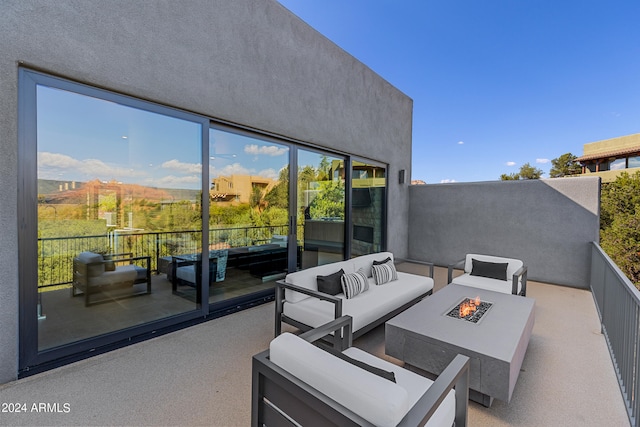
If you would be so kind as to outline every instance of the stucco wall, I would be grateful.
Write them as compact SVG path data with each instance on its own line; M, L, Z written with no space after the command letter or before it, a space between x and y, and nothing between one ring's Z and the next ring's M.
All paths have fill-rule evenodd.
M590 242L599 240L599 210L600 180L596 178L565 178L561 179L518 181L506 181L410 186L409 241L409 258L425 260L444 266L463 258L466 253L477 253L511 257L521 259L528 265L528 277L533 280L588 289L590 269Z
M194 112L371 159L389 163L389 218L406 218L408 211L408 185L398 185L398 169L406 169L410 178L412 101L361 63L272 0L187 0L183 1L73 0L42 1L26 0L4 0L0 17L0 100L0 129L2 185L0 191L0 278L0 323L4 332L0 335L0 383L15 378L17 363L18 310L17 204L17 62L71 79ZM400 256L407 255L407 221L390 221L389 248Z

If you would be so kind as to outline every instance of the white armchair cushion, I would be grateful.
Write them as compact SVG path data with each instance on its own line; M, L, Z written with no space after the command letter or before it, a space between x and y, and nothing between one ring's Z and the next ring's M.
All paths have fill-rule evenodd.
M350 357L384 370L393 372L395 376L397 384L405 389L408 393L409 407L412 408L423 394L434 382L429 379L416 374L408 370L354 347L351 347L343 352ZM451 390L429 420L425 425L426 427L445 426L452 426L455 418L455 391Z
M511 294L512 292L512 279L505 281L477 276L473 276L466 273L451 280L454 285L455 284L478 288L496 292ZM518 281L518 287L517 292L521 293L521 281ZM472 298L474 295L470 295Z
M410 409L408 392L401 386L362 369L336 357L325 351L290 333L285 333L272 340L270 347L270 358L272 362L315 389L354 412L363 418L379 426L396 426Z

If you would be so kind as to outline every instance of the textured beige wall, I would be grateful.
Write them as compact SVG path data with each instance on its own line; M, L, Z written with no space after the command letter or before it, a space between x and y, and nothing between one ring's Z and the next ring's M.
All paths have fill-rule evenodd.
M640 133L629 135L585 144L583 148L584 152L583 153L584 156L593 155L615 151L636 148L636 147L640 149Z

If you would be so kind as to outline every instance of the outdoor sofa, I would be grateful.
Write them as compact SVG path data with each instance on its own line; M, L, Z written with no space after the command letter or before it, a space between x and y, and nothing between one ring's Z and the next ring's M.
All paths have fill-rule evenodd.
M344 261L326 264L287 274L285 279L277 282L275 290L275 336L281 335L282 321L304 331L318 327L344 315L353 317L353 333L356 338L386 321L432 293L434 285L433 276L433 264L423 263L430 267L429 272L430 277L395 271L393 254L389 251L361 256ZM341 269L347 275L351 276L360 270L366 278L368 289L348 298L341 288L335 289L335 280L341 281L340 274ZM373 263L379 264L376 271L382 271L380 265L387 264L386 271L393 270L398 278L382 284L376 284ZM327 294L328 288L332 288L333 292Z
M470 358L458 354L434 381L351 346L351 317L344 316L318 328L308 331L298 336L287 332L273 339L268 350L254 356L252 362L252 426L291 426L295 425L314 426L447 426L465 427L467 422L469 372ZM333 346L326 349L311 344L332 333L334 337Z

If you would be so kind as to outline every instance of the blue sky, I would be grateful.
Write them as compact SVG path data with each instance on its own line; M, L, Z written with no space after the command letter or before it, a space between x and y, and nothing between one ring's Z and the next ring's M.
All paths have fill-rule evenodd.
M428 183L498 180L501 174L516 172L527 162L548 173L551 160L567 152L580 155L586 143L640 132L640 0L484 0L419 0L409 1L373 0L280 0L281 4L413 99L414 103L412 179L420 179Z

